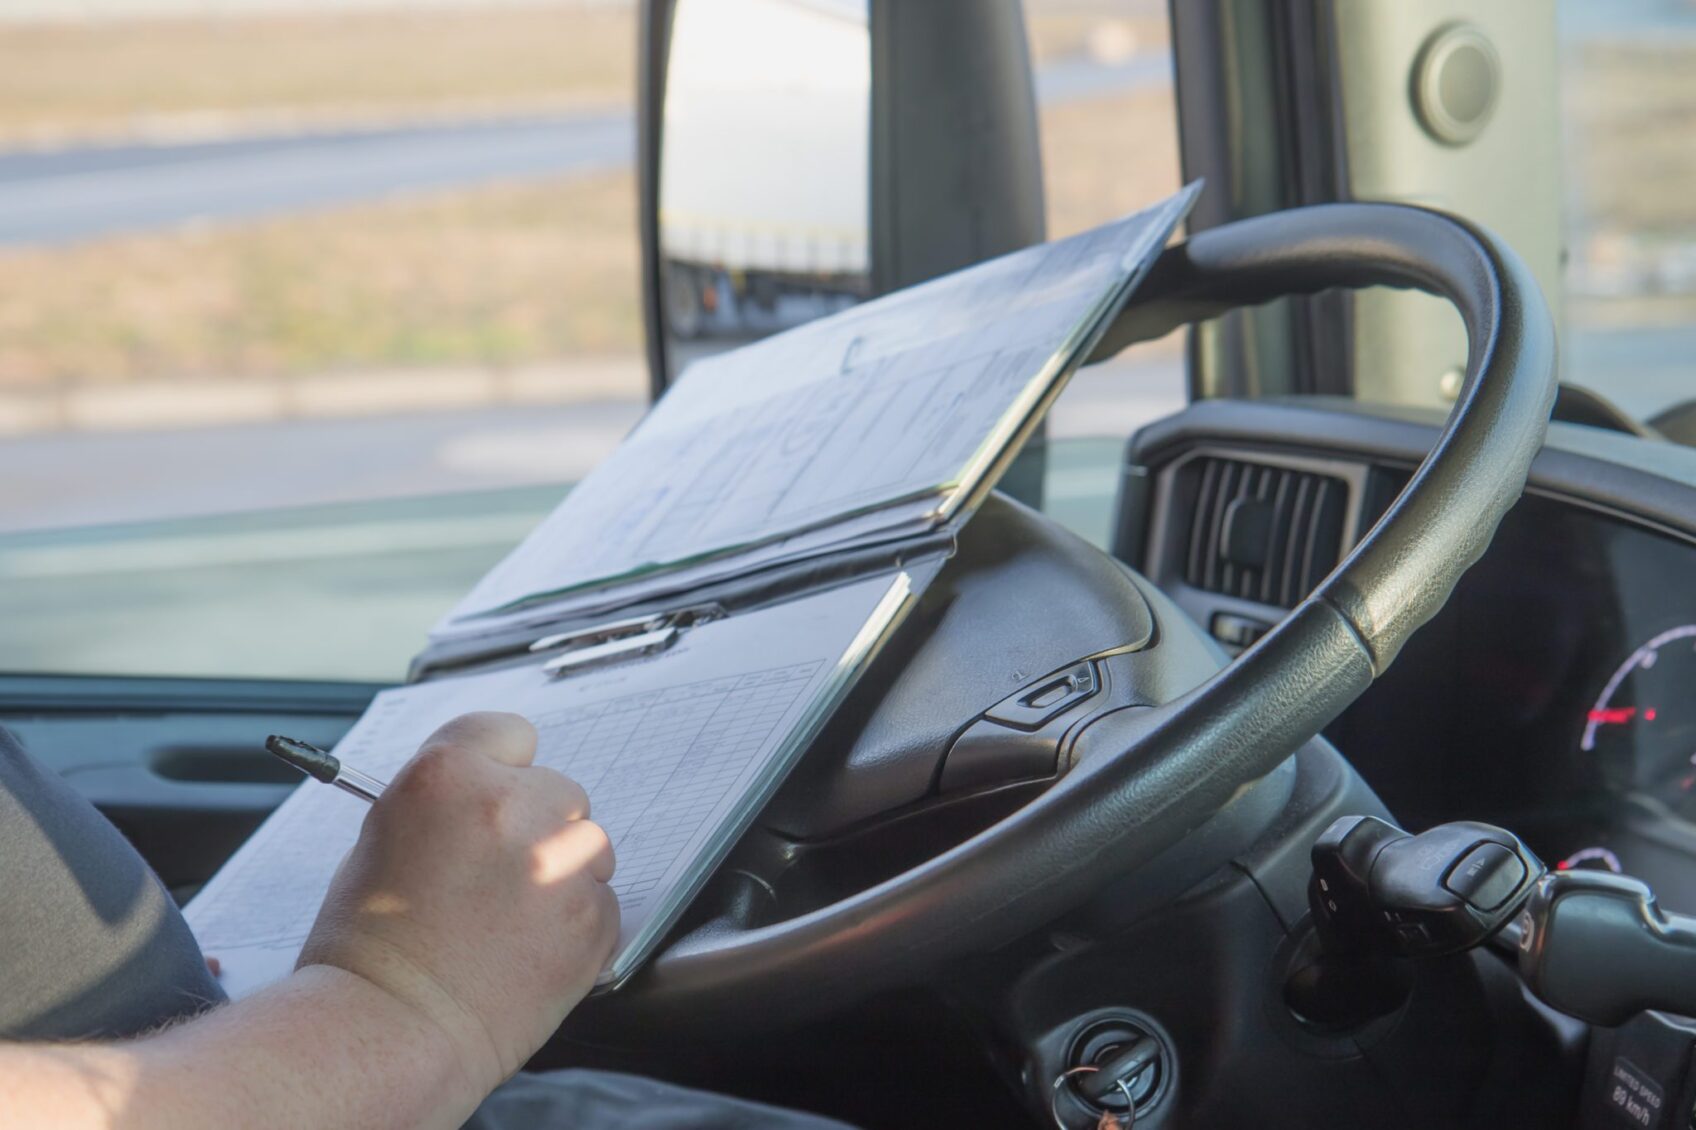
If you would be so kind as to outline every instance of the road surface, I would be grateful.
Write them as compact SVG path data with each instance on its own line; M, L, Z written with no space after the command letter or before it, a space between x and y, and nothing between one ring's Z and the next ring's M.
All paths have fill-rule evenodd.
M0 247L53 244L198 222L243 221L313 208L355 203L400 193L469 187L485 183L590 174L629 167L634 155L634 127L629 109L610 111L162 145L92 146L34 152L0 152ZM1039 99L1047 104L1169 84L1171 63L1165 55L1146 54L1108 65L1080 59L1048 66L1038 77Z
M9 438L0 445L0 532L47 527L68 527L313 505L371 498L429 494L576 480L608 454L640 416L644 405L633 399L555 406L495 406L467 411L334 419L297 420L166 431L68 432ZM1179 359L1174 355L1150 361L1117 361L1080 372L1050 416L1053 434L1126 436L1142 423L1182 407L1184 377Z
M457 188L480 183L594 173L626 167L633 157L633 136L628 114L607 113L167 146L133 146L0 155L0 246L51 244L196 222L241 221L319 207L353 203L403 192Z

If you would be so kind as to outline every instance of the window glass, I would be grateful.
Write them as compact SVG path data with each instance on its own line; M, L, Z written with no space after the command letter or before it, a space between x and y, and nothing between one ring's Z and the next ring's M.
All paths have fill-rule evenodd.
M635 0L11 0L0 8L0 364L0 633L7 671L375 679L400 679L431 623L625 433L644 408L634 168ZM1166 13L1158 0L1029 0L1051 236L1066 235L1149 203L1178 186ZM1182 369L1174 342L1138 349L1081 377L1056 411L1054 435L1123 434L1182 401ZM1053 460L1049 500L1083 525L1105 522L1111 458ZM807 12L834 17L864 9L863 0L807 0Z
M410 5L374 0L10 0L0 23L0 337L0 611L8 670L398 679L434 619L558 497L560 488L608 451L643 409L633 161L635 3L574 0L478 0Z
M1176 191L1181 183L1166 4L1147 0L1026 0L1025 12L1038 96L1048 237L1061 238L1137 210ZM1181 408L1187 400L1182 331L1159 341L1135 346L1109 361L1078 371L1047 419L1050 447L1043 508L1099 545L1106 541L1124 438L1144 424Z
M1659 421L1685 442L1696 442L1696 413L1679 411L1696 400L1696 191L1696 6L1664 0L1562 0L1558 7L1561 53L1566 230L1564 378L1600 391L1637 419Z

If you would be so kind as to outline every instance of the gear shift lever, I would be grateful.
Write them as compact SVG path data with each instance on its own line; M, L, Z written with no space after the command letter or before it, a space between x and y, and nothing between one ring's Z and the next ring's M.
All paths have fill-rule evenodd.
M1293 973L1286 985L1286 999L1294 1010L1311 1020L1335 1024L1360 1023L1393 1010L1406 996L1411 976L1404 959L1442 956L1476 947L1507 924L1524 903L1545 871L1542 864L1514 834L1487 824L1466 821L1441 825L1415 836L1374 817L1344 817L1333 823L1313 844L1309 900L1320 951Z
M1347 817L1334 822L1312 846L1313 874L1309 890L1310 907L1328 952L1377 951L1411 957L1439 956L1476 947L1511 920L1545 870L1541 863L1514 834L1490 825L1467 821L1440 825L1414 836L1373 817Z
M1286 981L1286 1001L1309 1020L1334 1024L1362 1023L1392 1011L1405 997L1411 977L1405 959L1441 956L1474 948L1515 921L1521 974L1534 993L1559 1011L1610 1028L1651 1009L1696 1017L1696 918L1662 912L1649 888L1636 879L1596 872L1549 873L1516 835L1485 823L1461 822L1439 825L1415 837L1373 817L1345 817L1332 824L1313 845L1309 901L1318 939Z

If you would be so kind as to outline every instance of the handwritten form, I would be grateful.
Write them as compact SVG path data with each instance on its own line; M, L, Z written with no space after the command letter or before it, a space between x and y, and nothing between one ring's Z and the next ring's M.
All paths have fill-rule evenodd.
M437 629L437 635L521 601L618 581L639 586L646 575L764 546L759 563L920 531L936 523L975 473L987 471L985 452L1002 446L1080 351L1089 332L1109 318L1193 202L1194 186L1150 209L1071 238L1030 248L871 302L692 365L622 446L579 485L529 539L490 571ZM745 559L718 572L748 567Z
M511 710L531 718L540 733L537 761L578 779L591 795L592 815L612 837L618 864L613 884L623 914L620 941L600 984L619 983L643 960L771 795L911 597L909 578L899 574L859 582L693 628L674 649L652 660L551 681L532 664L385 691L337 747L338 756L384 780L393 775L439 724L470 710ZM205 953L220 958L225 991L241 996L289 974L340 860L356 839L367 805L335 789L306 783L274 813L188 906L186 916Z

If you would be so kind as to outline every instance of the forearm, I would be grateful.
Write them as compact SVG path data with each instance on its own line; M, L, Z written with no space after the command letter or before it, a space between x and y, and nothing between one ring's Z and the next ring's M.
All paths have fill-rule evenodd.
M76 1130L216 1130L227 1127L414 1128L459 1126L483 1096L447 1036L420 1013L352 973L311 966L272 989L166 1031L132 1042L80 1045L0 1045L0 1127Z

